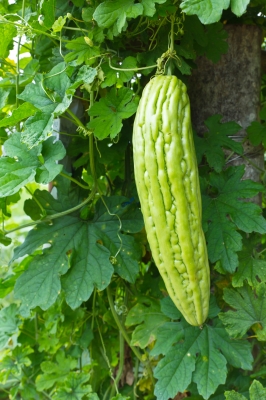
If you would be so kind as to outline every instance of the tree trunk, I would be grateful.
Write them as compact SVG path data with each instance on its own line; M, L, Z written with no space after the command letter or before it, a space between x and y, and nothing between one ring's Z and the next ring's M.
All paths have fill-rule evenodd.
M258 118L260 103L261 67L261 56L262 32L259 27L251 25L228 25L224 27L228 33L228 53L222 56L220 61L215 64L204 57L200 57L196 60L197 68L193 72L189 84L189 93L191 102L192 118L193 125L198 134L202 134L207 130L203 122L210 116L216 114L222 115L222 122L234 121L241 125L243 129L238 134L235 140L242 141L246 135L245 129L250 125L250 123ZM244 151L245 159L233 156L230 165L237 165L245 163L246 167L245 177L257 181L260 179L260 170L252 165L253 163L263 170L264 163L263 150L261 146L254 147L247 140L244 144ZM247 157L251 162L246 161Z

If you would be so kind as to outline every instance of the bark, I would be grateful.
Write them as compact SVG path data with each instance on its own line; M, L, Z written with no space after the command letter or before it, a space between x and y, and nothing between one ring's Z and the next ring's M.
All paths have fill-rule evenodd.
M266 52L264 49L261 53L261 68L262 74L266 74Z
M197 68L194 70L190 80L188 89L191 101L192 121L194 127L198 134L202 134L207 130L203 122L210 116L216 114L222 115L222 122L234 121L241 125L242 129L234 140L242 141L246 134L245 130L250 124L250 123L258 118L260 107L261 63L261 56L262 32L259 27L251 25L229 25L224 27L228 33L228 53L222 56L219 62L215 64L204 57L200 57L196 60ZM263 169L264 164L263 151L262 147L254 147L247 140L244 144L244 155L252 162L250 163L242 158L231 157L231 165L246 164L245 178L249 178L259 182L261 172L251 164L254 164Z

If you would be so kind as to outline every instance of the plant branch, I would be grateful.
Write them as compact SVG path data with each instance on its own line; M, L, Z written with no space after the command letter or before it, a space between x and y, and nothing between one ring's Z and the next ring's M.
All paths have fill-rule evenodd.
M111 60L109 56L109 67L114 70L117 71L121 71L119 72L125 71L123 72L133 71L146 70L152 68L156 68L157 66L157 64L145 67L128 68L119 68L115 67L111 64Z
M88 130L87 129L76 115L69 109L67 109L66 112L70 115L73 120L72 122L74 121L76 125L84 130Z
M98 321L98 319L96 319L97 324L98 328L99 336L102 344L102 348L103 348L102 354L106 362L109 369L109 372L110 376L114 383L114 387L116 394L119 394L119 392L117 387L115 378L113 377L112 368L108 358L105 346L100 329Z
M90 202L94 197L96 193L96 188L93 188L88 198L78 205L74 207L64 211L50 215L46 218L35 221L34 221L27 223L15 228L8 231L4 230L5 235L12 233L12 232L32 226L47 222L51 222L53 220L69 214L74 212L78 210Z
M74 178L68 175L61 171L60 174L60 175L73 182L82 188L88 190L90 190L90 187L86 185L84 185Z
M136 392L136 388L138 380L139 366L139 361L136 357L135 365L134 376L134 391L133 396L134 394L134 400L136 400L138 396L137 396Z
M89 151L90 159L89 157L90 163L90 168L93 179L93 181L96 188L97 186L97 177L95 165L94 156L94 136L92 135L90 135L89 140ZM94 95L93 91L91 92L90 93L90 104L89 109L93 106L94 102ZM90 117L91 120L94 117Z
M142 354L135 347L131 345L131 341L122 323L121 322L119 317L115 309L111 292L110 287L109 285L106 289L107 293L108 300L111 312L116 323L119 329L125 340L131 349L132 351L140 362L144 362L143 359ZM146 366L149 374L153 384L153 386L155 385L152 368L151 367L148 360L145 364Z
M256 169L261 172L263 173L266 171L264 170L259 167L247 157L245 155L241 155L241 157L245 160Z
M117 314L115 309L111 292L109 285L106 289L107 293L108 300L111 312L116 323L119 329L125 340L137 358L142 362L142 355L135 347L131 345L131 342L129 337Z
M123 371L124 366L125 348L125 340L120 330L119 335L119 365L115 380L115 384L112 388L110 395L111 399L114 396L115 392L115 388L118 388L119 382L121 378Z
M19 101L18 97L19 93L20 75L20 57L19 59L20 54L21 36L19 36L17 47L16 64L16 108L20 107L19 106ZM22 19L24 19L25 9L25 0L22 1L22 6L21 13ZM18 121L16 128L19 133L20 131L20 124Z

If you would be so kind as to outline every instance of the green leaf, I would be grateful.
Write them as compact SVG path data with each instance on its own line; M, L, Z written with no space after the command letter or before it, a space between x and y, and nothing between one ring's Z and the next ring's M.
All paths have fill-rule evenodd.
M215 345L215 347L221 351L229 364L236 368L240 368L244 370L252 370L253 357L252 354L252 344L247 341L237 340L231 338L220 321L216 319L212 327L207 328L212 331L212 339Z
M185 341L176 345L170 350L162 360L160 360L154 371L154 376L158 380L155 387L155 392L154 392L158 399L163 400L167 400L174 397L179 392L183 392L186 390L192 379L192 374L195 369L195 364L196 360L195 353L195 345L201 333L200 329L188 328L186 331Z
M33 106L32 104L25 102L16 109L15 109L10 117L5 118L0 121L0 127L13 126L17 124L19 122L35 114L38 109Z
M17 280L14 289L16 298L18 298L22 300L27 308L34 308L39 305L44 310L48 309L55 301L61 289L60 276L67 271L68 267L67 258L65 254L61 255L61 254L52 250L47 250L44 254L35 256L31 263L29 263L28 268Z
M102 69L104 73L105 77L103 82L101 85L102 89L103 88L115 85L119 85L121 86L123 82L127 82L131 80L131 79L134 75L135 71L117 71L111 68L110 67L108 63L106 63L102 65ZM120 64L118 59L114 58L112 58L112 66L117 68L126 69L136 69L137 65L137 61L135 57L129 56L124 59L121 64Z
M198 15L200 21L204 24L210 24L219 21L222 15L223 10L228 9L230 4L230 0L183 0L180 6L182 8L183 12L189 15L194 14ZM249 4L250 0L231 0L231 9L233 13L239 17L245 13L247 5Z
M235 338L238 337L243 337L250 328L255 324L260 324L262 327L257 328L256 332L258 340L266 340L266 300L266 287L265 283L260 283L254 291L247 285L245 285L238 289L224 289L224 299L235 311L230 310L230 311L220 314L219 317L222 321L230 335Z
M177 343L184 335L184 332L182 324L178 322L165 322L164 324L157 329L156 336L156 341L155 345L151 351L150 354L152 356L156 356L160 354L164 355L171 351L173 344Z
M231 0L231 9L234 14L239 17L245 13L246 11L247 6L250 2L250 0Z
M254 380L251 385L250 388L249 393L250 391L250 400L254 400L258 399L262 400L266 400L266 390L260 382L256 380Z
M137 61L135 57L129 56L124 59L119 67L122 69L136 69L137 67ZM133 77L135 72L133 71L119 71L118 73L119 81L123 82L127 82L130 81L132 77Z
M128 118L134 114L137 108L136 101L132 100L133 96L133 92L129 88L123 87L117 90L113 87L106 97L102 98L91 107L89 111L89 116L95 117L87 125L89 129L92 129L96 137L100 139L100 140L105 138L110 135L111 138L115 138L120 131L122 127L122 120Z
M54 33L59 32L61 32L67 20L67 16L58 16L60 17L56 20L55 21L52 26L52 29Z
M0 88L0 110L4 108L8 100L9 95L10 93L10 89L6 88Z
M264 105L260 111L259 115L261 120L262 120L266 121L266 106Z
M203 47L207 46L208 42L208 37L206 33L206 30L197 17L198 16L186 16L184 23L184 29L186 33L182 39L181 38L181 43L186 47L190 49L194 47L194 42Z
M130 326L134 325L139 324L133 332L132 337L131 343L135 346L139 346L142 348L146 347L155 340L157 335L157 331L163 324L169 320L161 311L159 302L150 298L141 298L135 306L128 312L127 317L125 323L126 326Z
M27 85L22 93L18 95L18 98L26 102L30 103L40 110L45 113L49 113L53 111L54 107L54 104L51 98L47 96L47 95L44 89L43 76L39 74L37 74L35 78L35 82Z
M34 147L43 141L47 139L47 137L51 136L52 132L53 122L54 118L52 114L49 114L41 112L37 112L35 115L27 119L24 126L24 130L22 133L22 142L26 144L30 148Z
M206 233L206 237L208 245L208 252L210 260L214 262L221 260L223 268L229 272L233 273L238 265L238 258L236 252L241 250L241 243L242 239L241 235L237 232L237 228L249 233L252 231L263 233L266 231L266 222L261 213L260 207L253 203L241 202L240 199L251 197L264 190L262 185L250 180L241 180L244 173L244 166L231 167L219 174L215 173L210 174L210 185L217 190L214 199L203 195L203 222L208 228ZM228 215L232 217L228 221Z
M78 86L82 84L88 84L92 83L94 79L97 75L97 70L96 68L92 68L86 65L83 65L79 70L77 75L75 79L74 85L76 86L76 85Z
M63 211L65 206L66 207L70 208L74 205L66 199L64 204L55 199L47 190L41 190L37 189L34 193L34 197L38 202L45 210L46 215L50 215L55 213L55 212L59 213ZM26 214L30 216L32 220L37 220L43 218L42 211L36 201L32 198L33 199L27 199L24 203L24 210Z
M162 4L166 2L166 0L141 0L141 4L143 5L143 15L145 15L151 17L155 14L156 10L156 8L155 3L160 4Z
M40 63L39 60L35 59L32 59L26 66L24 69L23 73L20 77L20 85L21 87L25 87L27 84L31 83L40 67Z
M224 29L223 23L218 22L207 26L205 32L207 40L207 44L204 47L196 46L195 47L198 55L204 55L214 63L217 63L220 59L222 54L227 53L228 48L228 44L226 40L228 36L228 34Z
M181 312L179 311L169 296L164 298L161 301L161 309L164 314L165 315L170 318L176 320L180 319L182 316Z
M55 19L55 0L46 0L46 1L42 3L42 13L44 17L43 22L44 26L48 29L50 29L54 23Z
M2 21L1 20L0 27L0 35L1 39L0 44L0 58L6 59L4 58L8 57L9 52L13 47L13 38L17 35L17 31L15 27L10 23L6 23Z
M230 4L230 0L184 0L180 5L181 9L185 14L190 15L196 14L200 20L204 24L210 24L219 21L221 17L223 10L228 8Z
M249 127L246 130L248 134L248 137L250 141L254 146L258 146L261 142L265 147L266 145L266 128L265 124L263 124L257 121L253 121Z
M17 275L12 275L12 276L5 279L0 279L0 298L4 298L5 297L12 291L13 291L14 287L17 277Z
M215 296L211 293L210 295L210 299L209 308L208 318L213 319L213 318L218 316L218 315L221 310L220 308L217 304Z
M57 164L56 161L64 158L66 151L61 141L54 141L53 137L48 138L42 145L41 156L43 165L37 168L36 172L36 176L35 180L39 183L46 184L53 181L53 180L61 171L63 167L61 164Z
M97 394L95 393L89 393L88 396L88 400L100 400ZM124 400L131 400L127 398L125 399L121 399Z
M223 149L224 148L230 149L238 154L243 154L243 148L241 144L235 141L228 137L236 134L241 128L241 126L235 122L220 123L222 116L220 115L213 115L206 120L205 124L209 130L207 133L205 133L203 138L196 136L195 139L197 151L201 154L198 161L202 161L201 160L202 155L205 155L209 165L217 172L221 172L225 164L225 155Z
M197 385L198 390L204 399L208 399L210 395L214 393L218 385L225 382L227 374L226 364L226 360L224 356L218 351L213 340L213 333L212 329L207 326L199 337L197 344L200 350L201 355L197 357L195 373L194 371L193 376L193 380Z
M80 400L84 399L84 396L88 396L92 391L91 385L84 385L90 380L90 376L86 373L82 372L77 373L76 371L69 373L64 381L63 387L58 388L56 392L53 396L54 400Z
M233 273L238 265L238 258L237 253L242 247L242 239L241 235L237 232L235 226L229 221L226 220L226 215L221 215L213 203L213 207L209 208L209 212L213 211L212 221L208 228L206 235L207 244L209 259L214 263L220 259L222 266L226 271Z
M39 164L38 160L37 155L40 149L36 147L34 151L29 152L25 145L21 144L20 139L20 133L15 133L6 141L4 146L5 150L7 156L0 159L0 196L3 197L11 195L15 193L22 187L28 183L34 181L36 170Z
M18 346L12 351L12 355L13 361L15 358L15 364L20 367L23 366L30 366L32 363L29 357L28 356L33 353L34 353L34 349L27 345L25 346Z
M97 22L98 26L102 28L112 28L111 32L116 37L121 31L127 27L127 18L135 18L143 13L143 4L134 4L134 0L106 0L99 5L96 9L93 15L93 19Z
M243 286L245 280L247 280L248 284L253 287L257 286L261 282L266 282L266 261L262 259L257 258L255 253L255 249L258 244L258 237L250 237L247 239L245 239L243 248L239 255L239 265L237 271L233 276L232 283L234 287L238 287Z
M155 393L160 400L167 400L174 397L177 392L182 392L186 390L191 381L195 382L199 393L204 399L208 399L216 390L219 385L225 383L227 372L227 362L237 368L252 369L252 348L250 343L231 339L220 322L215 319L212 327L205 325L202 329L189 326L185 322L184 327L185 337L178 343L169 347L165 357L161 359L155 369L154 374L158 380L155 387ZM161 344L164 349L164 343Z
M96 58L100 53L100 49L96 46L89 46L86 42L84 36L82 36L72 40L66 44L66 48L70 50L71 50L71 52L67 53L65 57L65 61L68 63L73 62L75 62L75 65L80 65L85 62L85 63L89 65L94 64L95 60L95 56Z
M234 391L229 391L231 392L226 391L224 394L225 394L225 399L228 400L246 400L248 399L241 394Z
M25 90L17 97L32 104L40 110L33 116L27 119L24 126L24 130L22 133L22 140L30 149L48 138L52 133L53 120L65 112L72 102L72 97L75 92L75 87L71 86L70 79L65 71L66 67L64 62L57 64L44 78L40 73L35 79L35 82L27 85Z
M51 247L44 250L42 255L37 256L24 273L18 278L15 288L15 295L23 301L30 309L38 305L45 310L55 301L62 285L68 304L73 308L78 307L82 302L88 300L95 286L102 291L109 283L114 269L124 278L133 283L138 273L138 260L141 256L141 248L137 246L131 236L120 233L120 220L123 228L123 219L125 215L125 225L128 225L128 214L121 210L121 217L117 218L116 213L122 200L118 196L115 202L113 198L106 198L105 203L108 209L101 204L102 200L98 201L94 218L92 221L81 220L78 215L65 216L54 220L53 225L39 224L37 228L30 231L24 243L15 249L13 259L29 254L42 245L48 243ZM111 255L116 257L117 263L113 267L109 259ZM61 280L60 284L60 274L65 274ZM54 205L50 203L49 208Z
M17 317L18 309L16 304L12 304L6 307L5 307L0 310L0 350L7 348L15 347L18 335L19 335L19 326L20 322Z
M10 237L6 236L6 235L1 229L0 231L0 243L4 245L5 246L9 246L7 245L11 244L12 240Z
M5 383L8 380L9 376L16 377L17 379L21 379L22 371L23 367L29 367L32 363L28 355L32 354L35 351L31 347L26 344L23 346L18 346L14 349L13 349L11 355L10 353L1 359L0 374L1 384Z
M64 351L59 351L56 355L56 362L49 361L45 361L41 363L41 367L43 374L38 375L36 379L36 387L38 391L42 391L50 388L56 383L60 382L64 382L67 378L70 371L76 367L76 360L70 357L65 355Z
M21 143L19 133L15 133L5 142L4 147L6 156L0 158L0 196L2 197L9 196L15 193L28 183L33 182L37 171L37 178L39 183L47 183L55 178L62 168L62 166L56 164L56 160L63 158L65 154L64 148L61 142L53 143L54 138L50 138L44 143L29 150L25 144ZM43 163L40 162L39 157L43 153L45 157ZM49 148L49 154L46 153Z
M260 382L256 380L254 380L249 388L250 400L258 400L256 399L262 400L266 400L266 390ZM238 393L234 391L228 391L224 392L226 400L246 400L246 397L245 397Z
M91 329L91 326L87 323L85 328L83 331L82 335L78 339L76 342L83 350L87 350L87 349L92 341L94 337L93 332Z

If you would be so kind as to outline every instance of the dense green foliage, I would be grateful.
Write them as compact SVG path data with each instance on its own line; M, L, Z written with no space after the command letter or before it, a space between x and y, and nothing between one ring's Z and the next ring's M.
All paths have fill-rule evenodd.
M262 170L262 184L242 179L244 166L226 168L227 159L223 149L242 158L243 146L231 138L242 128L235 122L221 123L221 115L215 115L206 120L206 134L202 137L195 136L203 203L203 224L211 267L211 298L208 319L202 327L192 327L183 318L170 299L152 259L145 232L134 180L131 139L135 112L144 86L155 73L158 59L168 50L171 25L175 44L170 60L160 68L171 68L185 84L198 55L204 55L216 63L227 50L224 21L259 24L266 29L264 0L186 0L182 1L166 0L43 0L3 0L0 4L0 126L1 155L0 160L1 257L0 286L0 398L19 400L79 400L173 399L180 391L179 398L204 399L265 399L265 394L266 288L266 270L265 247L266 222L263 209L254 203L240 201L265 192L265 174ZM265 75L262 84L261 122L254 121L248 129L249 140L255 145L266 144Z

